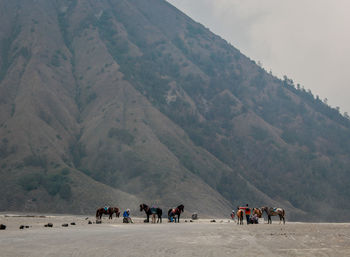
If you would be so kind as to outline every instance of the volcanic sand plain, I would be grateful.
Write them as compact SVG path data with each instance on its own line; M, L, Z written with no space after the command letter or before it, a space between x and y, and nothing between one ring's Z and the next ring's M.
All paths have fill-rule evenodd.
M162 224L143 224L143 218L134 218L135 224L122 224L122 218L110 220L104 217L101 224L95 224L95 218L90 216L57 215L51 216L34 216L2 214L0 218L0 223L7 226L6 230L0 230L0 256L5 257L70 256L93 256L114 257L121 256L125 257L150 256L154 257L167 256L264 256L350 256L350 223L304 223L288 222L284 225L280 225L278 221L274 219L272 225L267 224L261 220L261 224L240 226L231 220L225 219L215 219L215 223L208 219L200 219L192 222L188 219L182 219L180 224L168 223L164 218ZM53 223L53 228L43 226L48 223ZM26 225L30 228L19 229L20 225ZM68 227L61 227L64 223L69 224ZM88 220L94 223L88 225Z

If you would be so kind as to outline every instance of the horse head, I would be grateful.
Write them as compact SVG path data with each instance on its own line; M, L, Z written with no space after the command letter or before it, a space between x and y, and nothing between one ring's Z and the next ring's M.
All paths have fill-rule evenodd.
M267 215L269 212L269 208L266 206L262 207L261 208L262 213L265 211Z
M184 211L184 205L180 204L182 205L180 205L177 207L181 214L182 211L183 213Z
M263 211L259 208L253 208L253 215L256 214L257 214L258 218L261 218L262 217L262 213Z
M144 211L143 210L147 213L149 210L149 209L148 205L144 204L141 204L140 207L140 212Z

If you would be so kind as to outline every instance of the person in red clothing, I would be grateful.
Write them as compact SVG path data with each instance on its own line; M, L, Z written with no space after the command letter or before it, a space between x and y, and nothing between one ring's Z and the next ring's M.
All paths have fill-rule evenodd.
M247 207L239 207L239 209L241 209L245 211L246 218L247 222L247 226L250 222L250 220L251 210L248 205L247 203L246 206Z

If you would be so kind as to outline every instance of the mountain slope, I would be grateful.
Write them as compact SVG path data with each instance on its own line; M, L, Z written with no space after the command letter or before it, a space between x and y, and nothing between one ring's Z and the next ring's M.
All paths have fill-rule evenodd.
M106 203L136 210L139 203L157 204L165 208L184 203L186 211L198 211L205 215L225 215L235 206L248 202L256 206L268 205L285 207L291 219L324 219L332 217L332 212L350 208L348 185L350 122L304 89L296 88L288 78L282 81L267 73L232 46L183 14L163 0L107 0L95 1L83 0L31 1L17 0L12 2L0 1L2 28L0 34L0 136L0 175L6 186L0 188L2 210L48 211L84 213ZM347 219L346 215L340 214L338 220Z

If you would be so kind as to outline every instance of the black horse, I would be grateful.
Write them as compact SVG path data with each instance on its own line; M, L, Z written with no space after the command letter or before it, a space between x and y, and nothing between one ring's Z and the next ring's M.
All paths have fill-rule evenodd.
M148 223L149 221L149 216L155 213L152 213L152 207L151 209L148 205L144 204L140 204L140 212L142 212L144 210L147 216L147 219L144 221ZM155 210L158 217L157 222L158 223L162 223L162 209L158 208L155 209Z
M180 221L180 216L181 212L184 212L184 205L180 204L182 205L179 205L173 212L173 209L169 209L168 212L168 217L170 221L170 216L173 215L173 216L177 215L178 216L177 219L178 224ZM176 219L175 217L175 221L176 223Z

